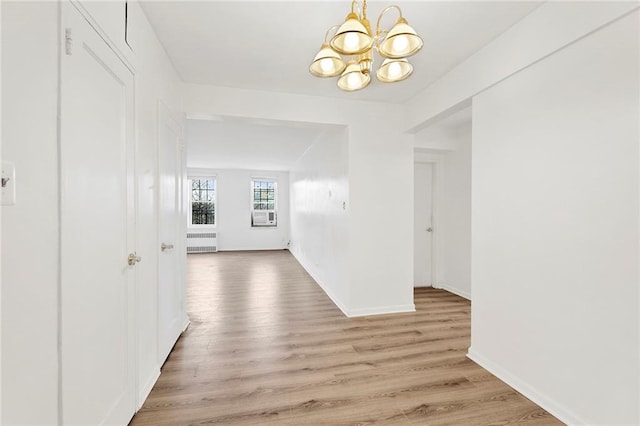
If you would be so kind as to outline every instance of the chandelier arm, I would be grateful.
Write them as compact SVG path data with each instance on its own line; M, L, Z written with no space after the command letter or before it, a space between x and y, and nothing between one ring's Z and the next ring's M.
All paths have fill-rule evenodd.
M396 9L399 13L399 17L402 18L403 17L402 12L399 6L395 5L391 5L391 6L386 7L380 14L377 21L376 28L376 37L383 33L388 33L388 31L380 30L380 25L382 18L386 12L387 12L392 9Z
M366 0L364 0L364 6L361 6L358 0L352 0L351 7L351 12L356 14L357 15L359 19L366 18Z
M324 42L327 43L328 43L329 34L332 30L336 30L339 29L340 25L335 25L331 27L327 30L327 31L325 35Z

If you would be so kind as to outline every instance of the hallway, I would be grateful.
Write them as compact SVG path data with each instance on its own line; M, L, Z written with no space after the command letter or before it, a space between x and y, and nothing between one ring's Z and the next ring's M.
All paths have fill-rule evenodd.
M346 319L289 252L284 251L226 252L188 256L188 308L191 324L177 343L148 399L132 421L132 425L236 424L430 424L506 424L521 423L547 425L562 423L466 358L470 337L470 302L442 290L423 288L415 290L416 313Z

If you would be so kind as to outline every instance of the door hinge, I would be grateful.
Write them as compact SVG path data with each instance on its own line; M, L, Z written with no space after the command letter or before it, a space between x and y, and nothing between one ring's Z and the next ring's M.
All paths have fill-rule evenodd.
M72 36L72 32L70 28L66 28L65 31L65 51L66 55L72 55L72 40L73 42Z

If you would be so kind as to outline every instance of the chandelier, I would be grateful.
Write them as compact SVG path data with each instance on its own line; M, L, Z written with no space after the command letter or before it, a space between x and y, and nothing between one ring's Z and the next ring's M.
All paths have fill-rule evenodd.
M378 17L375 34L372 31L367 15L367 0L363 0L361 9L357 0L352 0L351 11L347 16L343 24L332 27L326 32L324 42L310 66L309 70L312 75L323 78L340 76L337 81L338 88L347 91L353 91L362 89L369 85L374 56L372 51L376 50L384 59L376 73L377 80L387 83L402 81L409 77L413 71L413 67L406 58L411 56L418 52L423 46L423 41L413 28L409 26L403 16L400 8L394 5L386 7ZM380 29L381 20L385 13L393 9L398 11L399 17L391 29L387 31ZM329 34L336 29L334 36L328 41ZM349 58L347 63L343 57Z

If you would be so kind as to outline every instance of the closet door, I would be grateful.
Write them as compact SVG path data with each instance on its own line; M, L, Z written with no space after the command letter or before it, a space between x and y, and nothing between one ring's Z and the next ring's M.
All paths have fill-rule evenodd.
M158 280L159 286L158 290L159 364L163 364L184 328L185 304L180 266L181 258L184 249L180 243L181 238L186 232L185 223L182 219L180 201L182 150L182 129L179 117L175 117L163 102L158 103L158 187L159 203L158 232L161 245L159 249Z
M61 211L61 386L63 424L127 424L135 412L134 303L135 265L140 259L135 255L134 141L133 137L134 99L133 75L98 34L71 4L65 2L62 6L62 29L65 42L61 54L61 141L60 145Z

